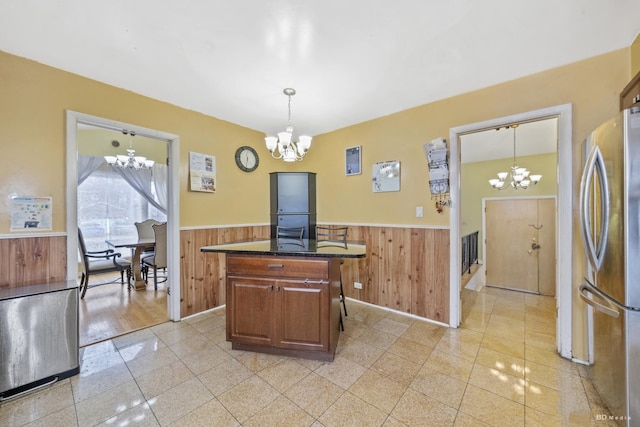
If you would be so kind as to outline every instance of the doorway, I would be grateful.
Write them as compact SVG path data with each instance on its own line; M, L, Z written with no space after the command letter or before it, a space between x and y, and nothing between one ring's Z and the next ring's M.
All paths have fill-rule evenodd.
M551 296L555 296L555 243L556 239L555 226L555 198L516 198L484 199L484 208L485 248L486 280L487 286Z
M494 129L507 124L520 123L554 117L558 119L557 130L558 134L557 203L556 220L557 228L556 251L557 255L556 286L557 317L556 328L557 348L560 355L566 358L571 358L572 332L571 327L572 283L572 201L573 196L572 161L572 108L571 103L547 108L452 128L449 135L450 143L450 175L451 203L449 211L450 215L450 326L457 328L461 321L461 242L460 175L460 137L465 134L488 129Z
M66 115L66 190L67 270L67 280L76 280L78 268L76 257L70 254L77 254L78 250L77 233L77 204L78 176L77 153L78 144L77 137L77 129L79 125L86 125L119 131L127 130L134 132L138 135L159 140L168 144L168 150L167 197L168 201L167 218L167 281L173 285L167 297L167 314L170 320L176 321L180 320L180 310L179 215L179 136L160 131L67 110Z

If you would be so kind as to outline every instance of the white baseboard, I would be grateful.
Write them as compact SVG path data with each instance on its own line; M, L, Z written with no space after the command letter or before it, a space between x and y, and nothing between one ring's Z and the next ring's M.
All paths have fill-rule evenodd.
M469 281L465 287L465 289L473 290L477 292L481 290L482 288L486 286L486 281L485 268L483 264L479 264L479 267L475 273Z

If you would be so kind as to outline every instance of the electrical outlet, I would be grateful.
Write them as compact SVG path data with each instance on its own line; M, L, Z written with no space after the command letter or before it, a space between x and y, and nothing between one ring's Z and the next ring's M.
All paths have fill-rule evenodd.
M357 289L362 289L362 283L358 282L354 282L354 288Z
M422 206L418 206L417 208L416 206L416 217L418 218L422 218L424 214Z

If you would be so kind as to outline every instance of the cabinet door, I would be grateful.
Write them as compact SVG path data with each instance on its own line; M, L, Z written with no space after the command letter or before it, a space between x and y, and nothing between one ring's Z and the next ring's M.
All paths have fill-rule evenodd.
M228 277L228 287L229 293L227 307L227 319L229 323L227 327L227 338L243 343L269 345L273 344L274 304L274 289L273 280L236 277Z
M329 351L330 312L329 283L306 283L302 281L278 281L276 287L276 326L275 339L277 347L301 350Z
M308 175L305 173L282 173L277 175L276 192L277 190L277 213L305 213L309 212L309 190Z

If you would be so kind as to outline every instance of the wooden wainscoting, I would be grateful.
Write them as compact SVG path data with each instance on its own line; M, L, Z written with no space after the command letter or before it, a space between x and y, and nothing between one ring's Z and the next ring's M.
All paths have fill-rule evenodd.
M449 324L449 229L437 229L388 227L349 226L348 240L363 240L367 247L367 255L365 259L351 260L346 259L342 268L343 287L346 296L355 299ZM354 289L354 282L363 283L363 289Z
M0 288L20 287L29 285L62 281L66 280L66 236L19 237L0 239Z
M342 268L342 277L346 296L373 304L412 314L445 323L449 323L449 229L437 229L358 226L349 225L348 240L363 240L367 247L367 257L356 260L346 260ZM181 230L181 317L187 316L225 304L225 255L199 252L202 246L253 238L269 238L269 226L249 226L217 229ZM354 289L353 281L363 283L363 290Z
M449 323L449 229L439 229L363 226L349 225L348 240L363 240L367 246L367 255L364 259L346 260L342 268L343 285L346 296L373 304L412 314L445 323ZM224 255L199 252L202 246L255 238L269 238L269 225L185 230L180 231L181 305L181 318L226 304ZM14 287L65 280L66 276L66 236L61 236L0 238L0 287ZM353 281L363 283L363 289L359 290L353 287Z
M180 247L181 318L224 305L226 301L225 286L225 279L226 271L224 254L202 253L199 249L204 246L231 242L241 240L269 238L270 228L267 224L263 226L254 226L184 230L180 231Z

